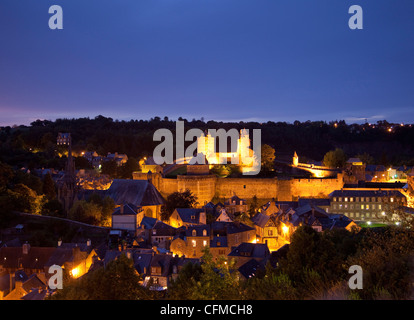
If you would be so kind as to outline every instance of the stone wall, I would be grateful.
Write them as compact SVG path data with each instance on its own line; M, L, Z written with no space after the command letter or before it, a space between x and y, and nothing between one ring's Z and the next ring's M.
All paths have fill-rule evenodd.
M179 176L175 179L164 178L159 174L152 174L152 181L155 187L165 196L177 191L184 191L188 189L197 196L200 206L209 201L215 196L228 198L234 195L244 199L251 199L254 195L259 199L265 199L274 198L279 201L295 201L300 197L317 197L315 198L327 197L333 191L343 189L344 182L342 174L338 174L337 177L329 178L295 179L261 178L219 178L214 175L188 176ZM147 175L140 173L134 173L134 179L147 179Z

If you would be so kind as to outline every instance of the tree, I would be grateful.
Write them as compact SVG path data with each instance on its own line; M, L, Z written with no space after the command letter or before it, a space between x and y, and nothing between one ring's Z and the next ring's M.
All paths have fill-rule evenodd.
M172 282L168 289L168 299L177 300L187 300L191 298L198 282L201 280L202 269L200 263L195 263L187 262L178 273L178 277L174 280Z
M232 260L228 261L226 257L220 256L215 262L208 246L203 249L202 263L201 266L202 272L199 280L194 287L194 289L191 294L190 299L201 300L221 300L240 299L243 295L242 289L239 280L237 271L234 267L236 261Z
M122 253L117 259L110 262L104 267L102 267L85 275L79 279L68 279L64 281L62 290L58 290L56 294L50 297L51 300L146 300L153 299L154 295L146 288L139 284L140 278L135 269L133 264L133 260L128 258Z
M360 265L363 271L363 289L358 291L359 296L363 299L408 299L412 293L412 275L410 269L412 266L412 259L414 247L414 234L412 230L392 227L377 230L367 229L365 235L357 254L353 256L347 261L347 265Z
M1 162L0 163L0 192L2 192L6 190L7 186L10 182L14 175L12 168L8 165Z
M182 192L175 192L168 196L165 204L162 208L161 212L161 216L162 220L168 220L169 218L176 208L192 208L197 204L198 204L196 196L192 194L190 190L188 188L186 191Z
M275 149L270 146L266 144L263 144L261 148L261 166L263 171L266 172L272 171L274 169L275 153Z
M138 160L137 160L134 158L128 158L127 162L120 168L120 177L124 179L132 179L132 173L136 171L139 171L140 168Z
M69 212L69 218L73 220L89 224L95 225L99 225L101 221L102 217L102 208L97 204L93 202L88 202L84 200L80 200L75 202L73 206Z
M43 183L42 189L43 193L46 197L48 200L52 200L56 198L56 193L55 184L50 173L47 173L44 178Z
M115 160L108 160L110 161L105 161L102 163L101 172L103 174L109 175L112 178L117 178L118 166Z
M107 196L103 199L102 204L102 209L101 226L105 226L109 227L111 226L111 222L112 214L115 208L115 203L113 199L108 196Z
M360 159L363 163L368 164L374 164L374 159L369 153L365 152L363 154L359 154L355 156L355 157Z
M346 165L347 158L343 150L339 148L336 148L335 150L327 152L324 157L323 160L323 164L328 167L333 168L342 168Z
M257 210L259 207L258 200L256 195L254 195L251 201L249 209L249 213L250 217L252 217L256 214Z
M37 195L37 193L24 184L17 184L10 190L8 190L8 194L12 200L14 210L19 211L35 214L40 214L44 203L44 195Z

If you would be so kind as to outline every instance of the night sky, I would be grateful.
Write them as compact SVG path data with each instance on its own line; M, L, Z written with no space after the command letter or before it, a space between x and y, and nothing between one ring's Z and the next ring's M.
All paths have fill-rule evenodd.
M27 124L37 119L93 117L100 114L120 120L147 119L156 116L163 117L228 121L268 121L345 120L350 123L383 120L394 122L414 123L414 0L130 0L35 0L0 0L0 125ZM364 11L364 30L349 30L349 7L354 4L361 5ZM55 3L63 7L63 30L49 30L49 7Z

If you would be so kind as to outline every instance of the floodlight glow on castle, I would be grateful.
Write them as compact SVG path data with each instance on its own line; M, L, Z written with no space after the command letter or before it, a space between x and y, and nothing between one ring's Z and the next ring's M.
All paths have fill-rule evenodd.
M244 129L240 130L240 135L238 130L233 128L227 131L224 129L207 129L207 137L201 129L193 128L184 133L184 121L176 121L176 158L174 161L174 140L173 133L168 129L158 129L153 136L153 141L162 141L154 150L153 154L154 162L160 165L165 164L208 164L212 165L219 164L235 164L240 166L244 175L255 175L259 173L261 168L261 129L253 129L253 140L252 149L250 146L249 129ZM232 152L228 152L227 138L230 138ZM184 144L185 141L195 141L185 149ZM216 146L220 146L218 152Z

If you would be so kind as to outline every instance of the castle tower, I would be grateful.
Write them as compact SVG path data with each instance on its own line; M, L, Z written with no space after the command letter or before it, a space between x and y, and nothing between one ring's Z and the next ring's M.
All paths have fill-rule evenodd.
M295 150L293 158L293 166L296 167L298 166L299 160L298 156Z

